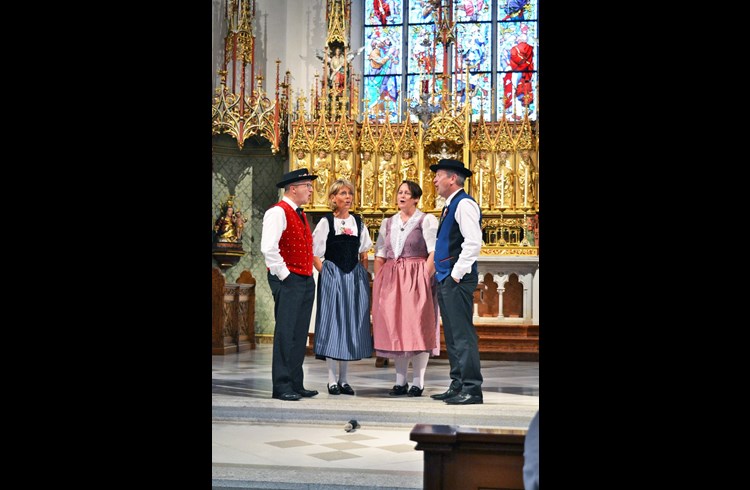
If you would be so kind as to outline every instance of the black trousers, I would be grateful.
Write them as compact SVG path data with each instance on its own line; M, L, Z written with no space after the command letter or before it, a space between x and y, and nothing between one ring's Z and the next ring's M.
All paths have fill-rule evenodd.
M299 391L304 388L304 376L302 366L304 360L315 292L315 284L312 276L304 276L292 273L283 281L269 272L267 277L274 301L275 328L274 333L272 369L273 395Z
M481 386L483 379L481 375L477 333L473 323L473 294L478 283L478 274L471 272L464 275L462 279L458 284L450 275L438 284L438 300L450 366L451 388L473 395L482 395Z

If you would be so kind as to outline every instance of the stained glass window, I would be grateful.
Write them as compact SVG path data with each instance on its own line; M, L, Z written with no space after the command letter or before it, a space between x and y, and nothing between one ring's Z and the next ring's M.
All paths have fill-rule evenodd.
M365 0L364 19L365 64L362 97L366 101L369 118L382 121L385 114L393 122L403 121L409 107L417 103L422 92L430 93L435 104L439 100L445 73L450 74L450 83L459 102L464 102L467 96L471 98L473 119L477 121L481 110L486 120L499 120L504 110L507 119L520 120L528 107L530 120L536 119L538 41L537 36L537 0L452 0L452 12L448 12L449 0ZM455 42L451 43L446 60L440 37L440 20L454 22ZM466 85L468 69L468 90Z

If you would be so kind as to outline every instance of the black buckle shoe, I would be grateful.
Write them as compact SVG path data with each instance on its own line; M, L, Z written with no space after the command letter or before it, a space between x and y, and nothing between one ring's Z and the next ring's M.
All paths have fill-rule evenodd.
M343 394L350 395L354 395L355 393L354 391L349 384L346 383L342 384L339 383L340 392Z
M414 385L409 389L408 394L408 396L413 397L417 397L421 396L424 388L421 389Z
M444 400L445 404L456 405L483 404L483 397L481 394L477 395L473 395L466 393L462 393L451 398Z
M303 388L295 391L301 396L304 397L311 397L316 396L319 392L316 390L308 390Z
M334 383L333 385L327 385L329 394L334 395L338 395L341 393L338 385Z
M406 383L402 386L396 385L394 385L392 389L389 393L390 396L397 396L406 395L408 392L408 383Z
M275 394L274 395L273 393L272 398L277 399L284 401L295 401L301 399L301 397L298 393L292 392L287 393Z
M443 393L439 394L434 394L430 396L432 399L439 400L445 400L449 398L451 398L459 394L460 394L460 388L458 389L454 389L450 387L449 386L448 390Z

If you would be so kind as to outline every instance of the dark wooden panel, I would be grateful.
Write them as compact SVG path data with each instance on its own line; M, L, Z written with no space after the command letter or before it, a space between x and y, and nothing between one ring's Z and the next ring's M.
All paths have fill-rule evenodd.
M424 490L523 490L523 455L526 430L518 429L475 428L450 425L416 424L410 434L410 439L417 442L415 449L424 451Z

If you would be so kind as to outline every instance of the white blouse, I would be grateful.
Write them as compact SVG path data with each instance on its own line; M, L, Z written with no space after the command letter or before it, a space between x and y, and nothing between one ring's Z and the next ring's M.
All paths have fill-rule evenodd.
M328 220L324 216L318 222L312 234L313 242L313 255L321 259L324 258L329 230ZM359 236L354 216L350 214L348 218L344 219L334 217L335 235L345 234L345 230L348 230L350 235ZM360 238L359 254L368 251L373 244L366 226L363 221L364 232Z
M392 216L381 223L378 240L375 249L375 256L386 258L386 248L384 240L386 230L386 226L390 223L390 236L391 246L394 252L395 257L398 258L402 253L405 240L409 233L414 229L421 218L421 214L426 214L418 208L405 224L401 219L400 212ZM427 214L422 223L423 236L426 243L428 253L434 252L436 241L437 229L439 224L437 218L431 214Z

